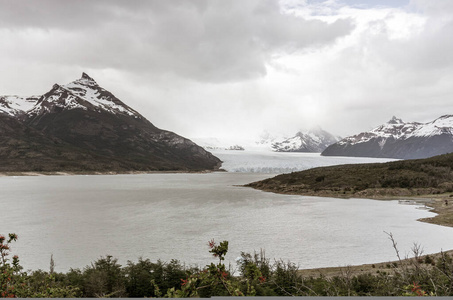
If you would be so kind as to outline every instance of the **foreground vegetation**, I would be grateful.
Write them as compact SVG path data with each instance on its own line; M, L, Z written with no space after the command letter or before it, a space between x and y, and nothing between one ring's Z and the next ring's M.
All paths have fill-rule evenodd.
M8 257L11 253L10 246L18 237L14 234L9 234L8 238L0 235L0 296L5 297L161 297L199 297L222 296L349 296L353 295L364 296L408 296L412 295L453 296L453 256L449 253L441 253L435 256L421 256L420 246L415 245L413 249L414 259L401 259L394 240L390 234L399 261L386 264L386 267L372 265L373 272L360 272L356 269L347 267L327 276L321 273L317 274L304 275L295 264L279 260L271 262L262 252L254 255L242 253L238 266L238 275L224 265L224 260L228 250L228 242L224 241L217 245L213 240L208 243L209 251L218 261L203 268L186 268L178 260L152 262L148 259L139 259L136 263L129 261L126 266L122 266L111 256L99 259L82 270L72 269L66 273L58 273L54 271L55 263L51 257L49 272L40 270L31 272L23 272L18 256Z

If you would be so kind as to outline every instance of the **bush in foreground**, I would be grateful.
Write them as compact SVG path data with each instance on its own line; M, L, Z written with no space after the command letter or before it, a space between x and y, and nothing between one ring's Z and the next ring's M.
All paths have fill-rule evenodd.
M413 249L414 259L401 259L393 237L389 234L398 258L396 263L388 264L385 272L374 265L373 271L357 274L350 268L345 268L335 276L327 277L322 275L305 277L301 276L297 266L293 263L280 260L271 261L266 258L263 251L254 254L242 253L238 265L239 274L235 275L233 271L225 266L224 262L228 249L228 241L217 243L213 240L208 243L209 251L218 261L202 268L187 268L177 260L152 262L148 259L141 258L135 263L130 261L123 267L111 256L102 257L82 270L72 269L66 273L55 273L53 269L55 265L52 258L49 272L39 270L28 273L22 271L18 256L9 257L11 244L18 239L16 234L9 234L7 238L0 234L0 297L59 297L200 297L223 296L426 296L453 296L453 258L444 252L436 256L421 256L420 246L414 245Z

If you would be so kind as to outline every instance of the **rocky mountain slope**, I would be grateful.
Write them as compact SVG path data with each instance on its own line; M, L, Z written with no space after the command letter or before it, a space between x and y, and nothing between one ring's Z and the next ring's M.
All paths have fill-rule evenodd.
M368 132L364 132L353 136L347 137L328 147L322 153L322 155L331 156L380 157L406 159L425 158L447 153L453 152L453 115L445 115L431 122L425 123L420 123L414 122L406 123L399 119L394 117L388 122L375 128Z
M191 141L172 132L159 129L136 111L125 104L108 91L99 86L91 77L84 73L82 77L66 85L55 84L50 91L41 96L24 97L12 96L0 96L0 120L2 128L0 139L3 143L0 153L1 164L0 171L100 171L153 171L178 170L182 171L216 169L221 165L220 160ZM12 145L21 144L20 150Z
M325 149L330 145L335 143L340 139L323 130L319 127L310 130L306 132L299 132L293 137L285 139L282 141L272 143L272 150L279 152L321 152Z

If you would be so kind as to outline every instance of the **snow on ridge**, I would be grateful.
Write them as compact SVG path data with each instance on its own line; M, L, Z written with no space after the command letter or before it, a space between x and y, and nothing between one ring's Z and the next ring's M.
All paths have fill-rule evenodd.
M33 108L37 103L40 96L23 97L15 95L8 96L0 96L0 111L8 115L12 116L16 116L20 114L24 114Z
M396 139L402 138L406 135L410 134L411 133L418 128L418 127L423 124L413 122L409 123L387 123L383 125L381 125L371 130L370 133L372 133L380 137L387 138L392 137Z
M424 124L418 128L413 132L412 136L423 137L427 137L437 135L439 135L443 133L451 133L453 129L453 116L451 115L445 115L431 122Z
M297 132L295 136L278 141L272 142L272 150L279 152L304 152L309 151L320 152L324 149L329 145L334 143L340 140L329 133L323 130L319 126L306 131L301 131Z
M52 103L57 107L69 110L79 108L86 110L88 109L78 101L77 96L70 93L64 98L62 98L63 94L67 92L61 85L55 84L50 92L47 93L41 97L39 103L38 103L26 112L28 115L32 115L39 114L45 112L49 112L50 110L47 103Z
M306 143L301 136L297 135L293 137L292 137L280 142L273 142L271 146L273 151L294 151L301 148L302 146L306 144Z
M426 123L410 122L406 123L394 116L390 121L375 128L367 132L363 132L359 134L347 137L337 143L341 145L351 144L351 145L368 142L373 139L379 138L383 139L378 143L382 148L388 138L404 140L413 137L428 137L447 133L453 135L453 115L445 115L431 122Z
M101 94L107 92L106 90L97 85L95 81L89 77L89 79L83 77L79 79L61 87L64 89L82 99L88 102L95 107L101 108L109 112L114 113L120 112L121 113L125 113L131 116L137 116L136 112L126 106L120 105L111 100L110 97Z
M370 140L377 137L378 136L376 133L368 132L363 132L361 133L353 136L347 137L339 141L338 144L342 145L349 144L356 144L368 142Z
M139 113L133 110L116 98L112 99L111 93L101 87L90 77L84 72L81 78L74 81L68 84L64 85L55 84L52 88L52 90L43 96L22 97L18 96L0 96L0 113L6 114L11 116L15 116L23 114L37 114L49 110L44 103L53 103L56 107L60 107L67 110L77 109L82 109L86 110L94 106L98 111L102 110L113 114L122 113L136 118L140 117Z
M318 143L321 143L322 142L320 137L312 132L308 132L308 134L307 135L314 141Z

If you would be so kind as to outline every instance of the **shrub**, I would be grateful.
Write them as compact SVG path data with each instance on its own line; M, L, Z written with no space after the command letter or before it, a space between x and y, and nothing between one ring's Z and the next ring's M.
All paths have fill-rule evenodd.
M7 240L3 235L0 235L0 293L1 297L19 297L24 298L28 297L47 298L53 298L74 297L79 296L79 289L56 279L58 275L54 274L50 274L42 271L36 271L29 275L25 272L21 272L22 268L19 263L19 257L14 255L11 262L8 257L10 254L10 244L18 239L16 234L10 233Z

